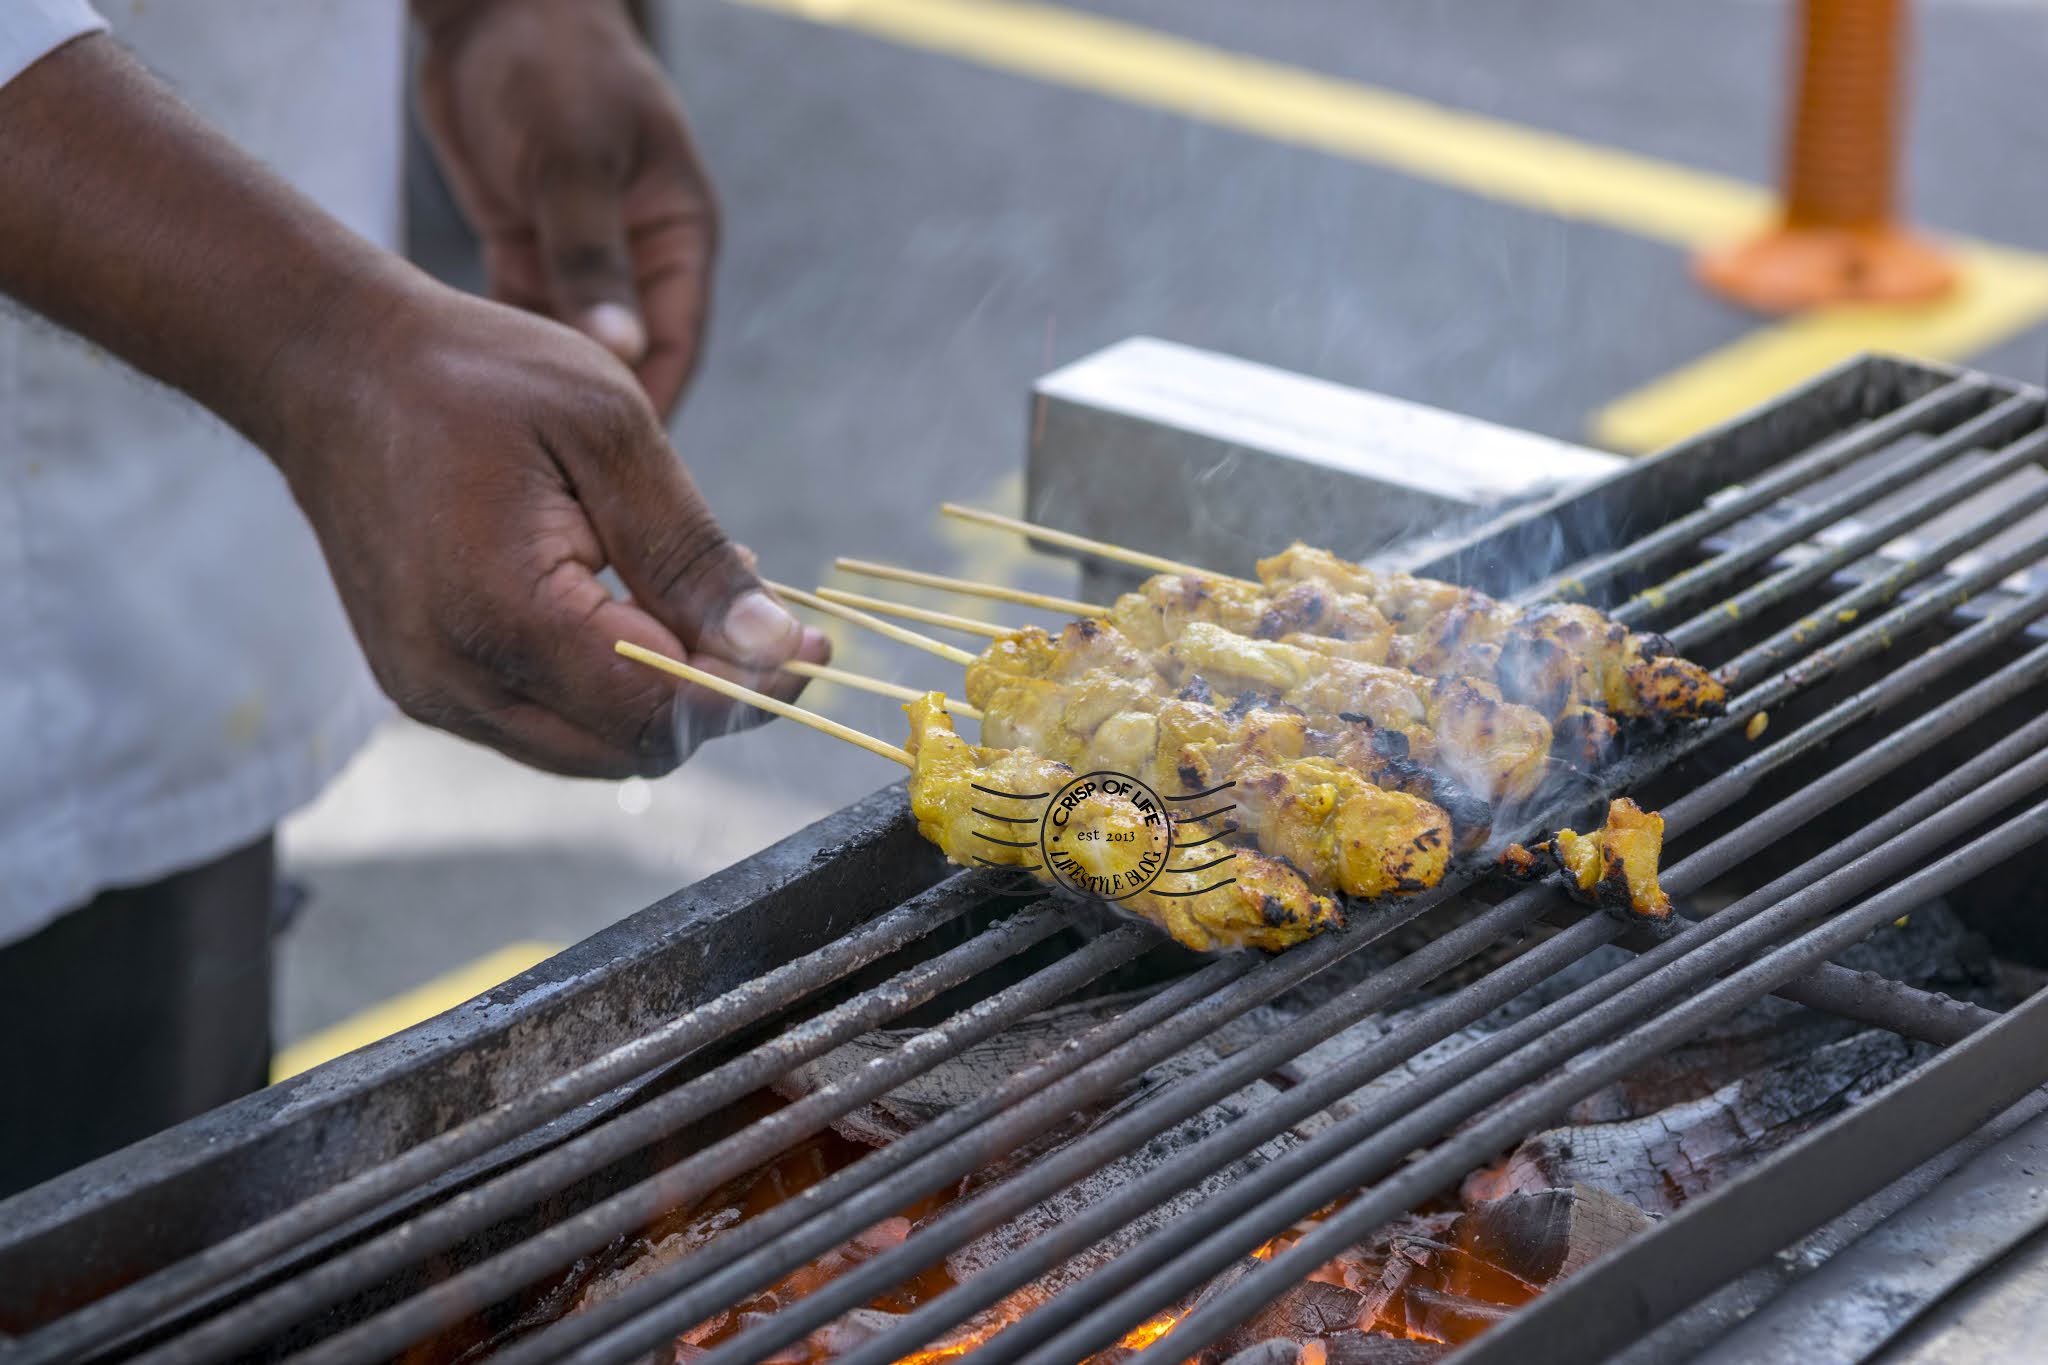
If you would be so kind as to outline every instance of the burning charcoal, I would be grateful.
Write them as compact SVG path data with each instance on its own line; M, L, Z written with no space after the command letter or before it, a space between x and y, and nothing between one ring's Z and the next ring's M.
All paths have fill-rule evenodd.
M1408 1329L1438 1341L1463 1344L1509 1316L1513 1310L1503 1306L1447 1292L1412 1285L1405 1295Z
M1623 1122L1580 1125L1541 1132L1520 1145L1505 1164L1467 1177L1461 1199L1468 1204L1584 1183L1602 1188L1655 1215L1674 1213L1685 1201L1749 1169L1805 1132L1910 1070L1927 1050L1885 1031L1873 1030L1722 1086L1706 1097Z
M1356 1264L1346 1261L1344 1271L1347 1285L1361 1294L1359 1322L1367 1324L1380 1319L1418 1271L1433 1270L1439 1253L1452 1249L1447 1239L1454 1236L1459 1214L1446 1213L1424 1216L1409 1215L1384 1228L1359 1249L1361 1257Z
M1347 1331L1307 1344L1298 1365L1318 1365L1313 1356L1314 1348L1320 1347L1323 1358L1320 1365L1431 1365L1447 1356L1452 1348L1445 1344L1396 1337L1377 1332Z
M852 1310L828 1325L810 1334L807 1340L811 1359L829 1359L851 1351L901 1324L903 1320L899 1315L880 1310L863 1308Z
M1105 997L1048 1010L1027 1017L904 1083L874 1102L859 1106L833 1125L844 1136L872 1146L884 1146L947 1111L971 1102L1095 1025L1119 1017L1130 1002L1125 997ZM799 1099L829 1085L850 1080L877 1059L893 1055L919 1029L884 1029L863 1034L823 1056L794 1068L774 1083L775 1091L785 1099Z
M1573 1273L1650 1226L1655 1221L1633 1205L1605 1191L1582 1184L1573 1187L1512 1195L1473 1206L1459 1222L1459 1244L1466 1253L1530 1286L1544 1286Z
M1272 1338L1244 1350L1229 1358L1225 1365L1299 1365L1303 1351L1302 1344L1287 1338Z
M1360 1294L1340 1286L1311 1279L1291 1287L1252 1318L1237 1327L1200 1358L1208 1365L1214 1365L1272 1338L1281 1337L1296 1341L1330 1334L1359 1326L1363 1299ZM1220 1291L1220 1285L1213 1284L1196 1303ZM1240 1276L1248 1267L1242 1262L1235 1269Z

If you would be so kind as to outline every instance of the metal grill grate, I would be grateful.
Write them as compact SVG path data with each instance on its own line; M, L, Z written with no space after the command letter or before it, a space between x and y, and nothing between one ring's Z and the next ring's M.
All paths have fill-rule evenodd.
M2026 633L2048 613L2048 590L2011 591L2009 580L2048 557L2048 535L2027 521L2048 506L2041 393L1972 375L1924 377L1907 384L1829 378L1781 405L1589 491L1527 511L1420 567L1500 585L1509 564L1538 566L1524 598L1566 593L1619 603L1617 616L1718 664L1734 695L1727 715L1626 758L1601 780L1602 796L1643 783L1782 707L1800 719L1665 806L1672 893L1694 892L1853 800L1870 813L1855 831L1708 918L1658 938L1534 887L1478 912L1307 1012L1289 1029L1208 1064L935 1215L909 1237L700 1357L705 1365L758 1361L884 1292L1486 951L1554 920L1557 930L1326 1069L1217 1127L839 1357L847 1365L897 1362L1193 1188L1212 1192L979 1346L978 1359L1067 1365L1108 1347L1305 1217L1345 1201L1298 1242L1203 1301L1145 1358L1189 1358L1323 1263L1612 1081L1771 991L1952 1048L1907 1086L1968 1075L1946 1124L1849 1161L1863 1194L1931 1152L1919 1148L2048 1082L2048 1013L2037 1000L2005 1017L1829 963L1873 930L2048 839L2048 716L1982 742L1974 736L2048 682L2048 649ZM1051 901L1021 907L955 945L857 990L854 977L988 902L990 883L961 873L769 972L16 1340L9 1359L43 1363L134 1351L150 1362L218 1360L288 1342L322 1365L389 1359L754 1167L853 1110L1161 946L1151 927L1126 923L994 990L847 1076L414 1289L350 1315L335 1310L713 1116L797 1066L1004 966L1066 928L1070 912ZM496 1360L630 1361L1126 1086L1135 1077L1416 920L1434 920L1473 883L1469 874L1415 899L1358 910L1347 927L1273 957L1219 957L1085 1032L971 1100L595 1305L509 1344ZM1524 1018L1339 1114L1331 1106L1617 940L1637 955ZM689 1079L486 1169L431 1204L405 1202L423 1186L684 1058L706 1063ZM1710 500L1695 468L1734 441L1766 447L1789 431L1802 451ZM1659 483L1690 506L1616 549L1571 524L1591 514L1627 532ZM1836 1211L1790 1202L1746 1237L1764 1255ZM1508 1323L1472 1348L1479 1360L1542 1349ZM1324 1112L1336 1115L1289 1151L1255 1163L1263 1144ZM1966 505L1902 560L1883 549ZM1854 390L1858 411L1822 411L1814 395ZM1946 774L1923 786L1901 780L1938 753ZM304 1252L345 1227L352 1236L313 1257ZM1684 1246L1677 1219L1649 1240ZM1586 1358L1600 1339L1573 1335L1573 1358ZM1855 751L1822 770L1832 746Z

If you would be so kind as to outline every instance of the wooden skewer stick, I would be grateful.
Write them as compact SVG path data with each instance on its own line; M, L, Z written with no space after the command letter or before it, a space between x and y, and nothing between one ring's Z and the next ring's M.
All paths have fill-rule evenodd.
M846 573L905 583L1053 611L1075 617L1099 617L1107 614L1107 607L1070 599L989 583L903 568L864 560L843 557L835 560L835 567Z
M624 640L615 642L615 650L621 655L773 714L805 725L912 768L915 762L907 751L800 707L795 706L681 661Z
M923 690L827 665L792 659L779 666L782 670L813 679L842 685L903 701L915 701L927 695ZM953 716L979 721L984 717L979 708L948 697L945 701L946 710Z
M820 588L817 593L822 599L843 605L990 638L999 638L1012 633L1012 628L877 597L831 588Z
M1108 560L1125 563L1157 573L1211 577L1226 577L1192 565L980 509L949 502L941 504L940 512L950 517L1016 533Z
M829 601L803 590L771 581L766 584L776 594L799 604L862 626L886 637L925 651L963 667L976 661L978 655L836 602Z

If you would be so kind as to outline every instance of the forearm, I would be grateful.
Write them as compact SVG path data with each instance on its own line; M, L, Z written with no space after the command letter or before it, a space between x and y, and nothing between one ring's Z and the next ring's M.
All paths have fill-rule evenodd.
M310 406L339 400L335 362L347 328L358 331L426 282L407 265L356 236L192 114L104 35L78 40L44 58L0 90L0 291L107 349L141 371L185 392L274 454Z

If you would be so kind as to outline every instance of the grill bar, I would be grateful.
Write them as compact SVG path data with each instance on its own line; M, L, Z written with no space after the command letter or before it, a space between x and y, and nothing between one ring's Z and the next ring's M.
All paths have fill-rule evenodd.
M1328 943L1332 946L1326 950L1330 954L1336 954L1328 960L1335 960L1335 956L1340 956L1349 952L1354 952L1355 948L1350 945L1339 952L1337 945L1340 939L1330 939L1326 937L1310 945L1305 945L1305 950L1297 950L1291 954L1286 954L1286 958L1279 958L1267 966L1283 970L1290 976L1295 973L1292 969L1292 964L1301 958L1320 956L1312 951L1318 949L1324 943ZM1972 632L1966 632L1966 636L1958 636L1958 641L1952 641L1952 649L1956 650L1956 655L1962 655L1962 653L1968 653L1972 647L1989 647L1989 643L1993 643L1997 639L2003 639L2003 634L1999 634L1997 627L2000 623L1995 620L1987 620L1987 622L1980 622L1980 626L1986 626L1980 630L1973 630L1977 637L1966 646L1966 641ZM1202 1033L1206 1033L1214 1023L1221 1023L1225 1017L1235 1017L1235 1013L1243 1013L1243 1009L1247 1009L1256 1003L1261 1003L1256 999L1245 999L1234 1012L1210 1021L1204 1021L1196 1033L1190 1033L1189 1041ZM1787 749L1796 743L1801 736L1806 734L1806 729L1802 729L1798 734L1784 742L1778 749ZM1276 983L1269 993L1260 993L1263 999L1269 999L1274 995L1278 995L1278 991L1283 989L1285 985ZM1413 902L1407 907L1403 907L1403 911L1407 911L1410 917L1421 911L1421 907ZM1848 643L1843 643L1844 647L1837 647L1837 657L1853 657L1846 648ZM793 1312L785 1312L776 1316L777 1324L768 1324L768 1326L775 1326L784 1318L793 1318ZM1065 1111L1071 1111L1071 1102L1061 1104L1061 1113L1065 1113ZM884 1261L887 1261L887 1256L867 1264L869 1265L878 1265ZM1309 970L1319 970L1320 964L1313 964ZM929 1236L932 1231L929 1227L924 1236ZM1307 976L1308 972L1300 972L1300 976ZM1736 797L1734 793L1730 795L1731 800ZM889 1252L889 1254L897 1254L897 1252ZM1942 653L1942 651L1935 651L1935 653ZM1722 724L1729 724L1729 722L1722 722ZM856 1270L856 1275L861 1272ZM1352 935L1346 935L1346 937L1352 937ZM897 1248L897 1250L903 1250L903 1248ZM846 1283L846 1281L840 1281L840 1283Z
M1772 1228L1781 1247L1967 1137L1981 1124L2015 1104L2030 1086L2032 1065L2048 1046L2048 998L2035 998L2002 1017L1999 1028L1971 1041L1954 1066L1946 1056L1932 1091L1922 1085L1891 1087L1786 1151L1768 1186L1733 1186L1714 1192L1673 1216L1689 1235L1607 1259L1547 1293L1482 1338L1463 1365L1566 1365L1606 1355L1750 1266L1740 1247L1759 1227ZM1892 1139L1881 1147L1853 1141L1857 1123L1880 1124Z
M1712 592L1784 550L1837 523L1862 508L1904 488L1975 447L2009 438L2022 423L2038 422L2042 405L2038 399L2025 395L2009 398L1933 441L1907 459L1867 477L1772 530L1642 592L1609 613L1616 620L1635 625L1650 614Z
M1827 963L1775 992L1780 998L1839 1017L1892 1031L1907 1038L1946 1047L1954 1044L1999 1018L1998 1012L1892 980L1872 972L1854 972L1831 963Z
M2040 804L1784 946L1764 952L1779 936L1828 911L1873 881L1893 875L1918 855L1947 843L1987 813L2048 779L2048 754L2020 770L1927 821L1877 855L1813 884L1695 948L1690 942L1713 921L1674 938L1671 967L1588 1009L1578 1004L1516 1058L1517 1066L1496 1068L1402 1117L1376 1112L1344 1121L1281 1160L1303 1160L1313 1147L1320 1162L1294 1186L1199 1245L1171 1268L1072 1328L1030 1360L1039 1365L1082 1358L1146 1319L1156 1304L1173 1302L1280 1231L1392 1168L1402 1157L1518 1087L1510 1082L1548 1071L1622 1030L1630 1030L1484 1118L1346 1205L1289 1248L1213 1297L1179 1324L1157 1359L1180 1359L1199 1350L1332 1257L1608 1083L1859 940L1870 931L2048 838L2048 801ZM1662 954L1652 952L1618 970L1653 962Z
M357 1290L367 1287L612 1163L734 1102L804 1062L874 1028L1049 937L1065 924L1064 916L1051 904L1039 904L995 925L968 942L916 966L695 1079L449 1201L232 1308L141 1358L160 1365L198 1360L244 1348ZM644 1208L640 1221L658 1215L666 1205Z
M1777 673L1729 705L1728 716L1745 719L1766 710L1826 677L1891 649L1896 641L1949 616L1976 594L2010 576L2026 554L2038 558L2048 553L2048 535L2027 546L1897 607L1858 630ZM2021 597L2011 608L1986 618L1956 638L1965 639L1986 626L1994 643L2020 631L2048 610L2048 588ZM1740 659L1716 671L1724 679L1740 676Z
M1021 1358L1067 1365L1190 1295L1223 1266L1343 1194L1361 1192L1343 1211L1181 1323L1154 1358L1189 1356L1345 1244L1465 1173L1560 1108L1699 1028L1769 991L1942 1043L2009 1031L1993 1012L1834 966L1825 959L1874 925L2048 837L2048 802L1956 850L1955 844L2048 786L2048 717L2041 716L1727 911L1654 935L1534 887L1458 926L1254 1044L1130 1104L1078 1138L923 1224L905 1244L873 1258L708 1354L706 1365L760 1359L1232 1094L1493 945L1535 931L1526 951L1098 1200L848 1354L841 1365L889 1365L1123 1227L1145 1227L1164 1200L1205 1183L1248 1154L1611 941L1637 956L1344 1117L1200 1203L984 1345L992 1365ZM30 1336L13 1359L60 1360L193 1321L145 1359L194 1361L256 1346L721 1110L765 1083L1044 941L1067 922L1050 904L1025 908L964 944L805 1020L807 998L991 897L961 876L770 974ZM1266 960L1244 955L1214 961L908 1135L684 1258L499 1352L508 1361L625 1359L662 1343L1087 1105L1455 896L1477 878L1462 870L1430 894L1357 912L1350 927ZM1586 560L1545 585L1568 596L1653 567L1907 437L1927 438L1884 471L1859 470L1811 507L1776 507L1776 520L1623 604L1628 622L1717 591L1733 595L1675 628L1686 649L1811 588L2048 455L2040 392L1964 375L1755 475L1774 423L1753 417L1734 466L1748 481L1621 550ZM1665 808L1668 834L1679 837L1753 793L1760 781L2008 642L2048 610L2048 588L2006 603L1989 592L2048 553L2048 536L1897 599L2048 503L2044 484L1836 597L1823 612L1746 649L1719 671L1726 682L1759 678L1722 716L1628 755L1594 785L1612 795L1842 671L1882 658L1975 598L1991 612ZM327 1365L391 1357L720 1184L1162 942L1151 926L1125 925L927 1029L855 1072L324 1340L296 1359ZM1981 681L1666 870L1670 890L1693 890L2048 680L2048 645ZM603 1096L788 1010L771 1039L320 1262L321 1239L370 1214L393 1220L412 1191ZM1982 450L1988 461L1791 566L1767 567L1783 549ZM1712 474L1660 469L1658 517L1694 504ZM1881 384L1834 394L1829 420L1855 420L1901 393ZM296 1274L206 1320L256 1273ZM1804 441L1819 427L1805 414L1778 433ZM1884 614L1847 634L1858 613L1881 605Z
M1484 980L1395 1036L1381 1040L1131 1186L1072 1220L1039 1245L991 1269L953 1293L974 1309L995 1301L983 1278L998 1274L1004 1292L1023 1285L1118 1226L1141 1217L1164 1197L1387 1071L1487 1012L1497 1000L1472 1013L1468 1004L1490 999ZM2002 700L2001 679L1990 679L1900 736L1900 743L1870 749L1667 871L1665 881L1679 892L1712 880L1733 850L1754 850L1757 836L1789 832L1891 772ZM2048 742L2048 717L2043 717L1839 845L1766 888L1771 895L1785 894L1834 872L1966 794L1982 790L1993 777ZM1058 1299L1060 1318L1067 1321L1166 1260L1180 1246L1283 1191L1295 1172L1315 1163L1315 1156L1293 1153L1236 1183L1174 1226L1174 1239L1158 1237L1135 1248ZM1380 1107L1382 1122L1543 1033L1533 1019L1481 1041ZM841 1365L881 1365L926 1344L933 1324L966 1316L960 1310L941 1316L936 1303L873 1344L874 1358L857 1353ZM1615 938L1624 926L1604 916L1585 920L1495 975L1503 975L1576 936L1574 957ZM1045 1335L1052 1314L1040 1313L985 1345L992 1365L1015 1358ZM1732 928L1745 914L1768 903L1762 891L1710 919L1709 939ZM1651 970L1639 965L1592 983L1613 993ZM2041 649L2025 676L2034 682L2048 676L2048 647ZM1596 996L1590 986L1572 997L1578 1008ZM1363 1115L1346 1125L1370 1133L1371 1119ZM1265 1236L1284 1230L1293 1219L1275 1220ZM2048 775L2048 756L2036 763Z
M1326 1256L1423 1197L1425 1192L1483 1162L1487 1153L1536 1127L1645 1060L1732 1013L1774 986L1855 943L1880 925L1998 865L2048 837L2048 802L2040 803L1923 870L1713 984L1705 984L1712 972L1736 965L1746 951L1764 946L1778 930L1806 919L1829 899L1816 887L1764 912L1697 953L1697 968L1686 985L1706 987L1696 995L1672 1002L1669 1011L1484 1121L1351 1206L1205 1308L1206 1322L1188 1321L1189 1335L1176 1347L1199 1347L1214 1339L1205 1334L1239 1321L1259 1304L1259 1296L1308 1273ZM1937 846L1970 824L1959 807L1927 821L1923 846ZM1576 1048L1559 1037L1546 1049L1560 1061ZM2048 774L2048 765L2037 765L2030 786ZM1362 1151L1349 1159L1358 1167L1371 1158ZM1263 1274L1268 1284L1249 1283ZM1588 1020L1581 1033L1597 1027Z
M2038 465L2048 451L2048 432L2036 431L2010 447L1995 460L1916 505L1906 508L1854 537L1775 574L1716 607L1709 608L1666 633L1680 651L1688 650L1738 625L1741 620L1780 605L1798 593L1869 555L1937 514L1959 504L2025 468ZM1887 592L1871 595L1861 606L1890 600L1901 590L2048 505L2048 483L2044 483L1948 538L1900 569L1904 571Z
M1412 988L1411 972L1426 971L1425 981L1504 934L1525 927L1553 903L1541 889L1523 894L1442 938L1302 1020L1287 1038L1243 1053L1119 1119L1006 1183L940 1216L904 1245L855 1269L732 1343L732 1351L771 1352L928 1265L985 1229L1037 1202L1069 1181L1068 1163L1080 1174L1194 1114L1285 1060L1305 1038L1325 1038ZM2048 674L2048 646L2007 669L1847 767L1845 778L1821 780L1816 798L1760 818L1717 843L1735 863ZM966 1315L953 1304L983 1307L1157 1202L1162 1195L1150 1177L1063 1225L1043 1246L1118 1214L1086 1240L1040 1266L1037 1246L1021 1254L1032 1268L1012 1270L1010 1258L945 1296L952 1322ZM774 1262L764 1262L745 1287L737 1274L661 1314L661 1330L683 1330L707 1314L702 1311L767 1283L923 1192L906 1187L886 1189L836 1225ZM1808 726L1666 810L1667 831L1683 831L1740 798L1761 776L1804 752ZM1227 1161L1325 1104L1311 1085L1297 1087L1254 1119L1241 1120L1211 1143L1238 1136ZM1831 713L1860 720L1912 694L1925 680L1901 671L1842 703ZM924 1344L907 1326L893 1329L843 1363L857 1365L893 1349L899 1356ZM1962 636L1935 653L1952 669L1973 656L1994 637L1988 628L1973 642ZM1010 1130L990 1135L987 1146L997 1151L1029 1134ZM1681 863L1665 879L1676 890L1695 884ZM1439 1038L1404 1030L1401 1040L1419 1039L1410 1055ZM630 1340L637 1348L652 1345L661 1334L653 1329ZM1468 947L1462 936L1475 931L1479 947ZM1184 1171L1180 1160L1161 1170ZM720 1365L716 1352L702 1365Z
M682 1291L721 1265L733 1264L772 1238L821 1215L1024 1100L1058 1074L1087 1063L1165 1021L1250 970L1256 959L1234 954L1211 963L1149 999L1069 1042L1058 1055L1017 1073L980 1099L946 1112L800 1194L739 1225L720 1238L718 1266L703 1257L679 1261L629 1289L494 1355L494 1365L532 1365L564 1359L564 1353Z
M317 1346L299 1357L306 1362L388 1358L431 1331L458 1323L480 1302L491 1302L506 1285L526 1284L712 1189L825 1128L832 1119L882 1094L1028 1015L1051 1006L1089 982L1159 945L1164 936L1152 926L1132 924L1119 927L1022 981L975 1004L866 1066L857 1078L830 1084L745 1129L482 1263L457 1274L412 1299Z
M1074 1180L1272 1071L1300 1047L1298 1041L1276 1049L1270 1043L1237 1054L1037 1162L1019 1176L949 1209L920 1230L914 1240L866 1263L705 1358L705 1364L761 1357L871 1298ZM602 1358L615 1359L628 1341L641 1349L706 1317L703 1306L731 1302L735 1293L766 1284L917 1197L958 1178L962 1155L943 1153L914 1185L909 1179L869 1189L804 1238L744 1266L733 1266L689 1295L665 1304L647 1325L608 1343ZM1300 1022L1301 1037L1333 1034L1538 918L1549 903L1550 892L1526 893L1451 932L1328 1003ZM967 1167L1049 1127L1072 1112L1072 1105L1041 1104L1000 1121L990 1133L976 1135ZM963 1288L992 1286L1010 1262L977 1273Z
M1825 478L1903 436L1945 423L1964 409L1981 409L1997 392L1975 376L1955 380L1864 425L1831 438L1747 484L1738 495L1679 517L1618 550L1592 557L1558 572L1521 595L1524 599L1591 596L1591 588L1623 575L1641 571L1659 560L1682 551L1805 486Z
M19 1365L68 1360L134 1331L216 1285L297 1250L309 1240L589 1100L760 1020L918 939L986 900L986 892L961 874L917 896L830 944L789 962L562 1076L158 1273L127 1286L16 1343Z

